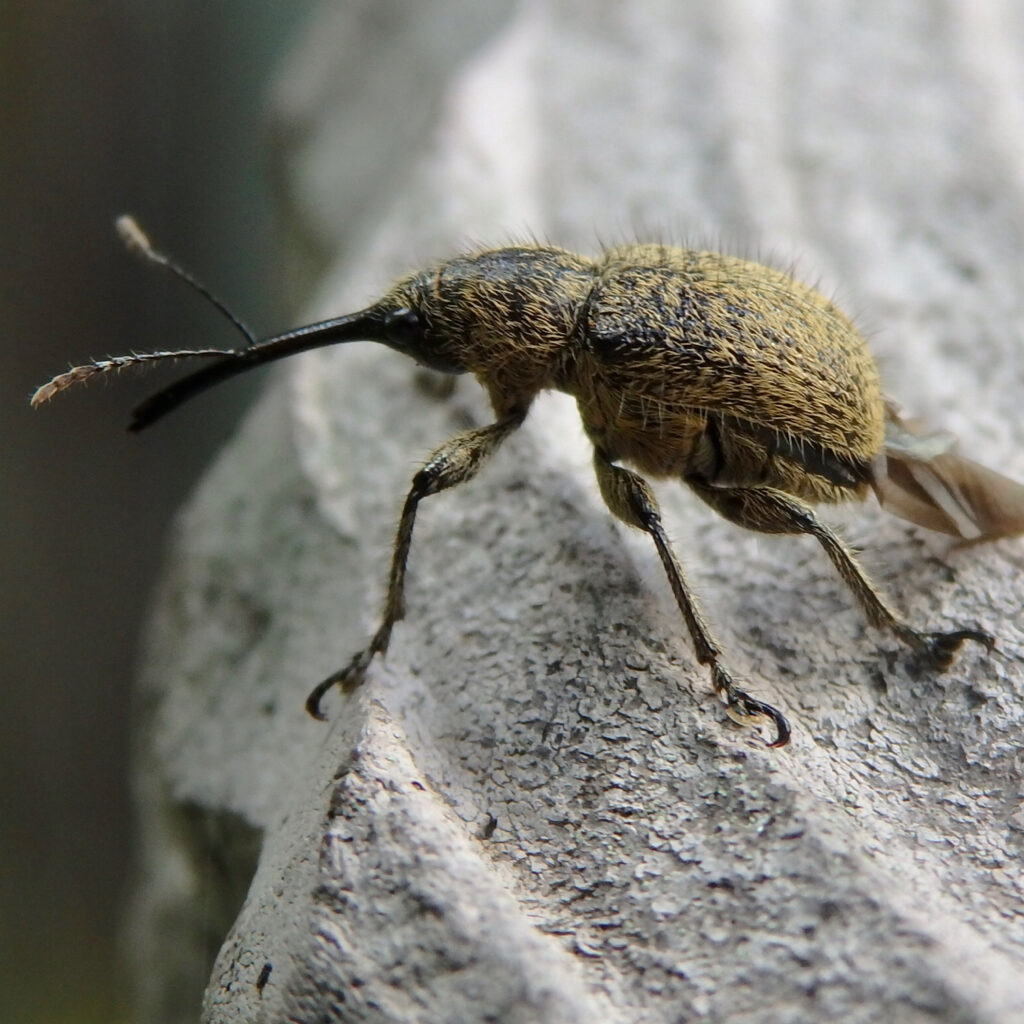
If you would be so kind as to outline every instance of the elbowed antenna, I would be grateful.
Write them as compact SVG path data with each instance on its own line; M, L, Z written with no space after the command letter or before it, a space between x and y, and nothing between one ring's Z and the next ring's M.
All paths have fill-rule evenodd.
M375 307L352 314L307 325L261 341L243 350L225 352L221 359L169 385L151 396L134 409L128 430L137 432L151 425L192 397L225 380L261 365L312 349L357 340L378 340L381 336L381 319ZM176 355L206 354L184 352Z
M193 358L215 359L216 361L158 391L135 409L128 428L134 432L144 429L186 401L218 383L258 366L308 350L349 341L382 339L382 319L376 306L353 314L315 323L254 343L243 349L198 349L170 350L115 356L71 368L38 388L31 399L31 406L36 407L49 401L62 391L102 374L152 362Z
M259 341L248 327L218 298L185 268L153 247L147 236L131 216L122 214L115 223L116 230L130 251L169 271L201 294L246 338L245 349L189 349L136 353L110 357L74 367L56 376L36 390L31 399L33 408L43 404L64 390L103 374L150 362L191 358L212 359L216 361L158 391L134 410L129 428L133 432L144 429L192 397L220 382L262 364L315 348L356 340L384 340L383 317L377 306L345 316L311 324Z
M233 313L231 309L186 268L164 253L154 248L150 240L133 216L123 213L115 221L115 229L122 241L130 252L163 268L179 278L209 301L246 338L248 345L254 345L258 342L250 328Z

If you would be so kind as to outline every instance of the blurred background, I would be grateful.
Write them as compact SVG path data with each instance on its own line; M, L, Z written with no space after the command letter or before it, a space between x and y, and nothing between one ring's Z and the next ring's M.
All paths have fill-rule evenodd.
M115 948L133 851L128 785L130 686L148 592L160 566L167 524L214 449L228 435L245 399L244 385L140 438L125 434L126 412L156 380L74 394L37 412L27 406L33 388L70 363L115 352L181 345L238 343L219 318L179 284L127 255L111 230L121 211L134 212L158 244L188 265L261 333L286 325L273 198L273 147L266 115L268 86L293 35L314 2L104 0L85 4L38 0L0 5L0 326L4 367L0 382L0 819L0 1015L6 1023L127 1020L125 989Z

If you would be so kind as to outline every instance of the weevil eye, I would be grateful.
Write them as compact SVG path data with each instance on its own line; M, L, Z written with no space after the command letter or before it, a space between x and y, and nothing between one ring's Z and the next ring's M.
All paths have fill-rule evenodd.
M410 308L403 307L388 312L385 316L383 326L389 342L397 349L408 353L415 352L422 337L422 326L418 313Z

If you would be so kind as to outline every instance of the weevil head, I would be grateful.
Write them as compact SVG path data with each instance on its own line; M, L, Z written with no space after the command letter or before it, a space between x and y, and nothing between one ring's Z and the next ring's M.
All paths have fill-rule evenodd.
M412 358L421 365L443 373L460 374L469 370L463 351L451 329L452 324L441 315L438 298L431 284L436 274L429 272L419 272L396 283L388 293L370 309L377 332L372 338Z
M471 253L442 263L399 281L374 309L380 325L379 340L428 367L448 373L472 372L488 385L525 392L548 386L553 366L577 327L581 308L594 281L593 263L589 260L560 249L537 246L517 246Z

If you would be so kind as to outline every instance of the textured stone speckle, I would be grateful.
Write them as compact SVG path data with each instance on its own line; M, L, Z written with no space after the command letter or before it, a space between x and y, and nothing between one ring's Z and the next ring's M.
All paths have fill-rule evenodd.
M152 1008L171 983L205 987L205 1021L571 1021L1024 1022L1024 816L1024 548L1019 540L956 549L865 506L836 514L873 574L916 624L980 623L1000 637L991 657L968 650L945 676L919 673L892 639L869 630L814 542L743 535L670 486L659 487L672 537L731 658L754 693L785 709L795 726L792 747L775 753L725 718L692 654L650 544L614 525L600 503L571 403L547 396L477 480L423 505L411 558L407 616L360 693L326 698L327 725L308 720L301 705L310 686L346 660L374 628L395 521L411 474L430 448L488 411L468 380L447 403L414 386L414 368L392 352L355 347L306 355L275 382L183 515L176 552L154 622L142 694L139 782L143 877L134 923L140 962L166 965L146 981ZM1023 479L1024 92L1024 24L1013 5L994 5L976 19L953 7L864 3L669 5L540 0L496 13L461 50L457 3L432 5L431 38L420 15L393 8L388 39L361 37L360 5L328 12L304 45L332 58L291 65L278 110L295 148L287 185L302 229L328 210L334 261L309 318L354 308L396 274L472 240L498 243L524 231L584 252L633 233L798 258L797 270L867 326L888 387L912 411L957 433L971 455ZM350 84L390 54L388 80L371 115L368 96L313 106L342 74ZM415 54L432 67L415 99L421 122L395 121L405 147L397 161L388 116L417 85ZM350 153L379 153L383 174L341 174ZM265 961L275 966L261 994L254 984Z

